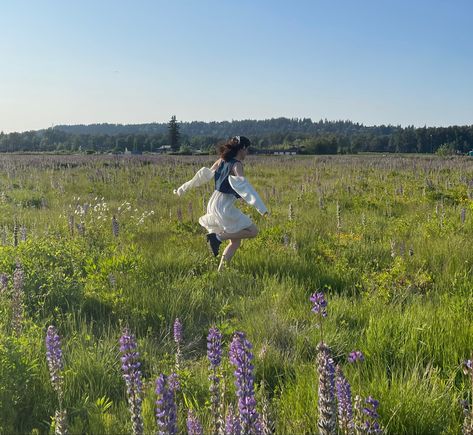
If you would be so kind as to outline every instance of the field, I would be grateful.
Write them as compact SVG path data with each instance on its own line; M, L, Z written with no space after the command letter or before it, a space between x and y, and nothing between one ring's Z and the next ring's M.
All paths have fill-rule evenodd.
M244 171L271 211L264 219L242 202L241 206L261 229L257 238L243 242L229 269L218 275L217 262L208 252L204 233L197 221L214 187L209 184L179 198L171 192L202 166L212 163L213 157L129 156L33 156L3 155L0 166L0 433L54 433L52 418L58 408L66 410L69 434L133 433L118 343L125 327L136 337L143 380L142 413L145 433L156 433L154 384L159 375L176 372L176 344L172 330L176 317L182 322L178 376L180 386L175 393L179 430L184 433L189 408L211 434L212 419L206 339L210 327L215 326L223 333L224 350L221 370L226 378L220 382L224 411L236 405L233 367L228 360L228 347L235 331L243 331L252 346L257 407L279 434L318 434L318 386L317 347L322 337L351 385L352 395L379 400L380 423L387 434L459 434L464 420L461 400L471 401L471 385L461 366L473 352L473 159L385 155L314 157L285 156L269 157L249 156ZM45 337L49 325L54 325L61 339L63 361L61 403L50 379L46 357ZM327 314L320 328L321 317L311 311L310 295L322 291L327 302ZM346 356L357 349L364 354L363 362L349 363Z

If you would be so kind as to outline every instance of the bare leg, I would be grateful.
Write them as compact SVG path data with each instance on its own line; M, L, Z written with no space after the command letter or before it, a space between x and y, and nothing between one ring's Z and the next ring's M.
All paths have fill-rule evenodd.
M239 247L241 244L241 239L230 239L230 242L225 249L222 255L220 263L218 269L219 272L224 269L227 264L229 264L236 251Z
M251 226L240 231L235 233L229 233L223 232L217 235L222 240L234 240L239 239L252 238L256 237L258 233L258 229L255 224L252 224Z

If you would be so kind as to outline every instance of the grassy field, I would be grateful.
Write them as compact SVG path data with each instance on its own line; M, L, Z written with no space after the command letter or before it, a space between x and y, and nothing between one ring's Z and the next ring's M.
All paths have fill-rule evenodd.
M69 433L112 434L133 432L120 363L119 339L125 326L136 336L144 383L143 417L145 433L156 433L154 381L161 374L175 371L174 319L179 318L183 325L182 360L178 371L180 387L176 394L179 430L184 434L187 410L191 408L210 434L211 418L206 339L209 328L217 325L224 337L225 406L236 403L233 369L226 357L234 331L244 331L253 346L258 410L268 416L279 434L317 434L318 404L317 346L321 335L309 298L313 292L322 291L327 301L327 316L323 322L324 339L351 384L352 394L379 399L380 422L388 434L459 434L464 419L460 400L472 400L468 380L460 366L473 352L473 248L473 159L415 156L249 157L244 171L271 211L266 220L243 203L239 206L253 217L260 230L259 237L244 242L227 271L217 274L217 260L210 256L198 220L214 187L209 184L178 198L171 190L191 178L197 169L214 161L212 157L98 156L8 156L0 157L0 383L0 434L52 432L51 419L59 405L57 395L51 384L46 361L45 337L48 326L55 325L61 338L64 361L63 408L67 410ZM349 365L347 355L354 350L362 350L366 361ZM23 272L21 290L13 278L20 265ZM119 224L118 238L112 233L112 216Z

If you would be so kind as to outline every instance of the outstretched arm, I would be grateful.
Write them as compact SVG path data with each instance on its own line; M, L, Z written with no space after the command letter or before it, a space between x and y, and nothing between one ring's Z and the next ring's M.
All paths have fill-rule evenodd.
M247 203L255 207L261 215L265 215L268 211L265 205L256 191L246 178L242 176L234 176L230 175L228 178L231 186L243 199Z
M174 193L180 196L184 194L188 189L200 186L210 181L213 177L215 171L205 167L199 169L192 179L183 184L179 188L174 190Z

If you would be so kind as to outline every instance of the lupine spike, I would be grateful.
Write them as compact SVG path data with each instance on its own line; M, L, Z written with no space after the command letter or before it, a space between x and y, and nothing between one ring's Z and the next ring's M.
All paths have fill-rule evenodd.
M217 371L222 359L222 335L217 328L210 328L207 340L207 354L210 364L210 372L209 379L210 381L211 411L213 423L213 433L218 435L222 419L219 413L220 408L219 404L220 398L219 390L220 378Z
M240 435L242 434L242 430L239 418L238 417L234 412L232 406L230 406L227 412L226 418L225 421L225 435Z
M336 387L338 411L338 420L339 430L345 435L354 435L353 407L352 404L351 387L344 375L341 367L337 365L336 370Z
M365 400L365 406L361 408L363 419L361 429L361 433L366 434L382 434L383 431L378 421L379 415L377 410L379 406L379 402L370 396Z
M237 388L237 392L239 413L242 430L243 434L260 434L261 430L259 416L256 410L256 404L254 388L254 378L252 361L254 357L251 351L252 347L251 343L247 340L243 332L236 332L230 346L230 361L235 367L234 375L236 379L235 384Z
M114 237L118 237L119 235L119 223L115 216L116 215L113 215L112 220L112 233Z
M317 361L319 377L318 396L318 411L319 415L318 424L320 435L331 435L336 434L336 425L337 421L336 416L335 391L335 383L334 374L335 370L334 363L330 355L330 350L322 341L318 346L318 352Z
M174 322L173 329L173 334L176 345L175 365L176 371L179 371L180 369L182 357L181 349L182 337L182 323L181 323L179 318L176 318Z
M266 393L264 383L263 381L260 386L261 400L261 415L260 419L261 431L262 435L271 435L274 431L273 423L271 418L270 411L270 405Z
M174 397L174 393L169 386L168 377L162 373L156 380L156 387L155 391L157 396L156 407L156 419L158 427L158 435L172 435L177 434L177 411Z
M21 264L17 263L14 273L13 278L12 308L12 329L16 335L19 335L21 332L23 320L24 309L23 304L24 292L23 288L24 284L24 273Z
M58 396L59 402L59 410L56 410L54 419L55 435L67 435L68 431L67 426L67 417L66 410L62 409L63 393L63 357L60 338L54 326L50 325L47 330L45 342L46 342L46 358L50 376L51 383Z
M52 325L48 327L46 338L46 357L50 375L51 382L53 389L57 392L60 399L62 399L63 385L63 378L62 374L63 366L63 361L60 337L58 335L55 327Z
M19 246L18 245L18 225L16 219L14 222L13 234L14 244L15 247Z
M462 430L463 435L473 435L473 404L469 405L468 401L465 400L463 403L464 418ZM463 364L463 371L465 375L469 376L470 380L471 390L472 395L473 393L473 356L472 359L466 360Z
M67 420L67 414L66 410L64 410L60 411L56 410L54 419L54 423L55 435L68 435Z
M203 430L201 425L198 419L191 410L190 411L189 409L186 424L187 422L187 431L188 435L203 435Z
M143 422L141 413L142 399L142 381L140 368L139 355L135 338L129 331L126 327L120 339L120 347L123 376L126 384L129 408L131 416L133 435L140 435L144 433Z

